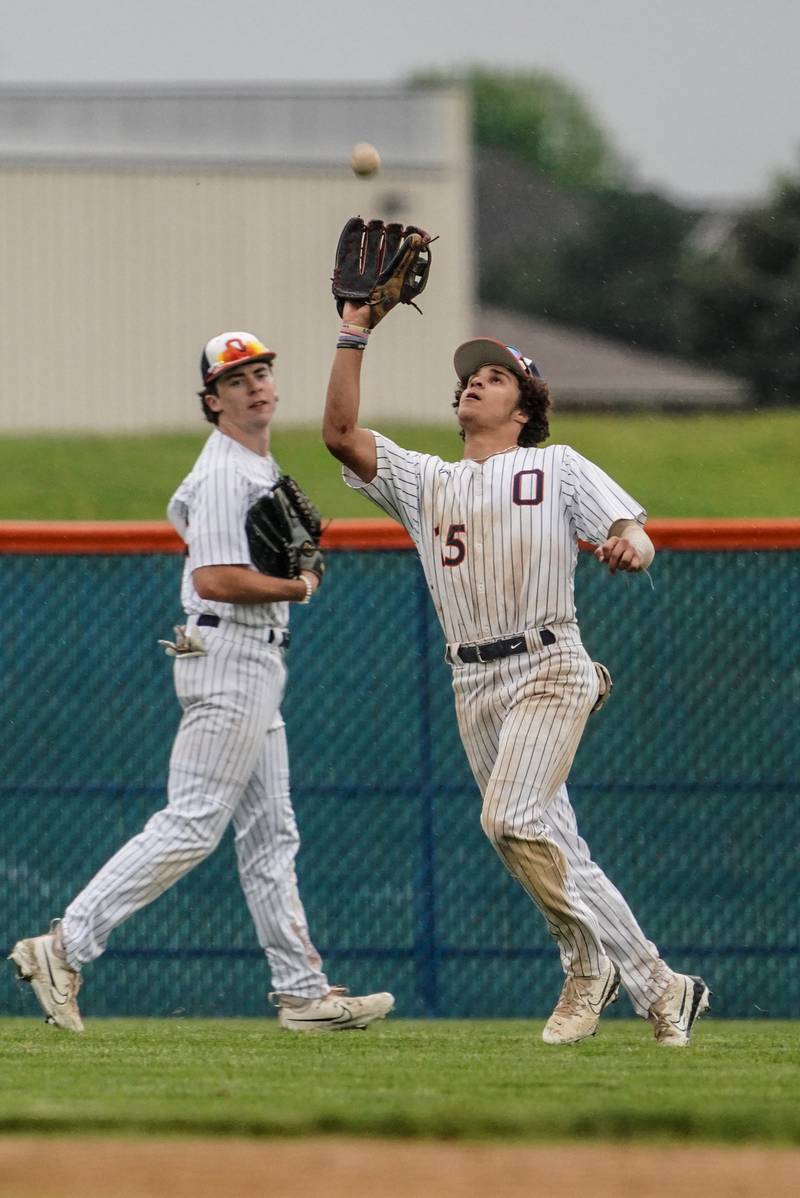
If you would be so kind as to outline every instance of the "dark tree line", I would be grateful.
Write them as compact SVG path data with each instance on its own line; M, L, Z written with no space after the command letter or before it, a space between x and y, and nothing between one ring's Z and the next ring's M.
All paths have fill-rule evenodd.
M654 193L633 191L620 187L605 187L583 198L583 215L577 228L562 234L551 248L519 247L490 265L480 281L483 299L579 326L635 345L691 357L686 295L678 271L686 239L697 218Z
M507 173L500 166L480 190L479 227L506 228L506 240L484 237L492 252L481 257L480 292L485 301L562 321L634 344L721 368L748 379L760 404L800 404L800 178L783 178L761 204L727 218L717 216L713 243L702 235L711 214L681 206L654 191L640 189L583 98L563 81L542 73L473 69L458 77L469 86L473 105L473 134L477 155L498 155L531 178L531 204L515 217L506 201ZM559 205L570 216L559 223L552 211L540 222L541 204ZM423 83L451 82L453 76L419 76Z
M800 404L800 178L785 178L776 184L765 205L742 212L714 252L694 256L684 271L684 282L692 304L694 352L698 358L723 366L750 379L759 401L764 404Z

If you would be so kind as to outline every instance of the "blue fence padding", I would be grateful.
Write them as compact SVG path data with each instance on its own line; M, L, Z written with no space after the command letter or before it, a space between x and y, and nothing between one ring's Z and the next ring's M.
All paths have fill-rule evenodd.
M645 577L611 577L583 554L575 583L586 648L613 671L613 699L589 724L569 785L581 828L597 859L628 898L645 930L675 967L705 975L719 1016L792 1017L800 1013L800 806L800 739L795 732L800 693L800 556L795 552L660 552L653 570L654 590ZM542 1017L560 988L560 966L539 914L503 868L479 829L480 800L458 739L439 629L413 552L332 552L324 589L312 606L294 608L286 702L294 798L303 841L297 868L313 938L324 954L328 975L354 990L392 989L400 1016ZM4 557L0 615L3 675L0 865L0 950L44 928L111 853L163 803L168 756L179 716L169 661L155 643L182 619L177 598L181 559L167 555ZM87 968L81 1009L91 1015L264 1015L269 979L237 881L230 835L215 854L167 894L116 931L105 959ZM0 1013L33 1013L33 997L15 987L11 966L0 974Z

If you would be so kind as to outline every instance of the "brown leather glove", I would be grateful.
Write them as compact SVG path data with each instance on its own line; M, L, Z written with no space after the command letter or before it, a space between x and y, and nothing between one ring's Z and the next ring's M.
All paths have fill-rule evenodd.
M431 260L429 245L432 239L428 233L416 227L374 220L366 223L358 216L349 219L342 230L337 247L331 287L341 316L346 302L370 306L370 328L374 327L398 303L412 304L426 286Z

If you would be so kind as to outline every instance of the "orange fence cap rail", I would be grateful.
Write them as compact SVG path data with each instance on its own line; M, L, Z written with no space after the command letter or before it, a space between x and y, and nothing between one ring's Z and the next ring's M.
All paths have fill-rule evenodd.
M39 554L46 555L179 553L183 551L184 544L171 525L164 521L143 522L139 521L0 521L0 554Z
M646 527L657 548L680 550L772 550L800 548L800 519L796 518L695 518L662 518L649 521Z
M185 544L166 521L0 521L0 554L56 555L182 553ZM781 550L800 549L800 518L746 519L676 519L650 519L646 528L658 549L685 551ZM334 550L403 550L413 546L410 537L402 526L388 518L333 519L325 527L322 542L324 548Z

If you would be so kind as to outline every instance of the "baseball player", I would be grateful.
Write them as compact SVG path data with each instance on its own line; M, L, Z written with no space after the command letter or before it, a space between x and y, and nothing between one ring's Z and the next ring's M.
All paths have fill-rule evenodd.
M270 491L280 475L270 451L271 423L278 400L272 366L276 354L249 332L226 332L209 340L202 354L202 410L214 427L193 469L171 498L167 515L187 545L181 596L187 619L172 642L161 642L174 660L174 683L183 714L170 759L167 805L90 880L46 934L17 942L10 955L20 977L30 982L49 1023L79 1033L83 1028L77 1002L82 966L101 955L114 928L165 891L215 849L232 820L240 880L271 974L280 1027L295 1031L361 1028L386 1015L395 1004L391 993L352 997L341 987L330 987L309 934L293 868L299 841L290 795L286 739L280 706L286 680L289 603L307 603L317 590L321 575L309 569L296 578L270 577L253 569L245 529L246 516L253 502Z
M362 299L343 303L336 287L345 270L333 277L343 320L329 382L323 432L328 450L343 463L345 481L403 524L414 542L447 644L460 736L483 800L480 824L505 865L539 908L559 948L565 976L563 990L542 1034L547 1045L573 1044L595 1034L602 1010L617 998L621 980L638 1014L650 1020L659 1045L686 1046L696 1017L707 1008L709 992L702 979L673 972L645 936L624 899L593 860L578 830L565 783L587 720L611 684L604 667L595 667L584 649L576 619L573 583L580 537L596 546L594 555L612 574L645 570L654 557L642 507L598 467L564 444L540 448L548 433L549 391L532 359L491 337L468 340L455 351L455 410L464 443L463 460L454 462L402 448L383 435L358 426L362 358L371 330L400 293L399 288L373 308Z

